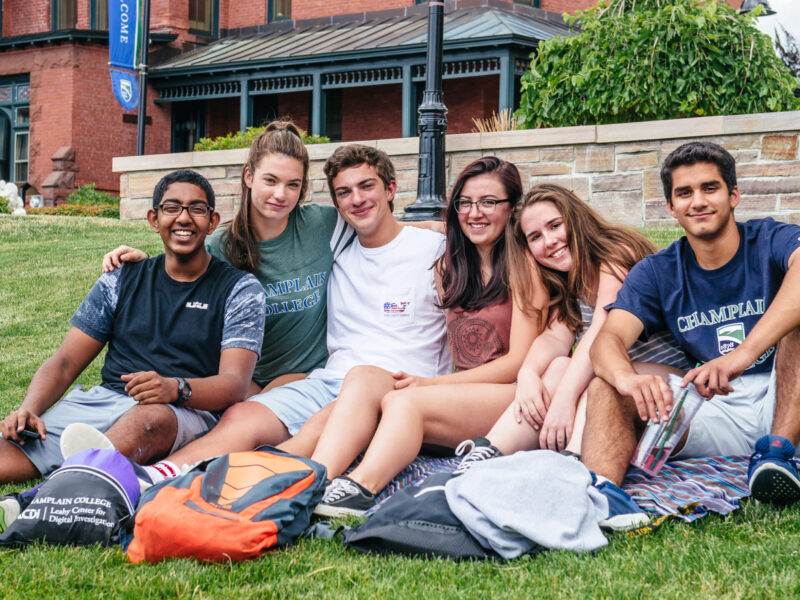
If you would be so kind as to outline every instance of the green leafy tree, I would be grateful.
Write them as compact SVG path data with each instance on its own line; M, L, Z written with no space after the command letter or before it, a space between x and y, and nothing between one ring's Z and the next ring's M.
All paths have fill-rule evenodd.
M572 36L558 36L540 43L538 56L533 57L530 70L523 75L521 103L516 115L521 117L521 128L550 127L627 122L714 115L767 112L800 109L800 102L792 93L798 83L773 50L770 38L754 27L759 9L741 15L723 0L602 0L597 6L567 18L570 25L579 25L579 32Z

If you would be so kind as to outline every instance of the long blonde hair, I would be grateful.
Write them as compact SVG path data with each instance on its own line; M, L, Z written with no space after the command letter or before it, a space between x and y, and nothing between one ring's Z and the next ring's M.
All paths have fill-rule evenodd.
M533 187L515 207L509 220L506 239L509 246L509 259L513 267L510 271L512 288L518 292L524 307L532 306L535 280L530 268L531 258L526 237L521 226L521 217L526 208L540 202L552 202L564 220L568 238L567 242L572 258L572 266L567 274L537 264L538 270L549 294L549 318L564 321L571 330L579 333L583 326L577 299L588 301L593 298L600 268L604 265L615 267L610 270L621 281L620 271L626 273L642 258L656 251L656 247L639 233L632 229L610 224L569 190L554 184L540 184Z

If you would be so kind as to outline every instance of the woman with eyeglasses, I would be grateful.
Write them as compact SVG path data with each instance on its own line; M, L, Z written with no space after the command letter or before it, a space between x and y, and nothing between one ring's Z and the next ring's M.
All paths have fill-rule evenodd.
M462 473L476 462L519 451L540 448L578 455L585 418L585 390L594 375L589 350L607 315L605 307L613 302L628 272L638 261L655 251L654 245L636 231L608 223L571 191L555 184L540 184L532 188L517 206L509 224L509 254L512 265L524 265L534 258L551 300L547 329L534 341L518 376L515 399L486 435L464 445L473 447L464 457L456 473ZM635 343L628 352L638 371L664 375L678 368L683 373L689 366L686 357L669 332L662 332ZM524 288L535 283L526 281L527 271L513 268L511 272L523 279L512 278L512 284Z
M515 290L510 284L505 227L523 192L517 167L496 157L483 157L468 165L455 182L445 216L446 251L434 266L442 306L446 312L448 336L455 372L434 378L422 378L410 373L389 373L374 367L357 367L348 373L345 384L358 378L367 387L394 387L377 406L355 399L347 404L337 399L311 458L326 466L329 477L339 476L366 447L364 459L349 476L334 478L316 512L323 515L359 514L374 504L374 496L417 455L423 442L452 449L459 441L486 431L514 399L514 381L531 344L541 330L546 315L547 295L543 285L534 283L528 290ZM303 446L290 440L286 448ZM531 272L530 279L536 280L536 272ZM532 263L521 267L532 270Z
M247 397L304 377L306 373L324 365L328 356L326 342L326 283L335 255L354 235L333 206L304 202L309 188L309 157L298 128L290 121L274 121L253 142L241 176L241 200L232 221L222 226L206 240L207 248L212 255L256 276L264 288L267 308L264 343ZM122 245L103 258L103 271L109 271L127 261L141 260L146 254Z

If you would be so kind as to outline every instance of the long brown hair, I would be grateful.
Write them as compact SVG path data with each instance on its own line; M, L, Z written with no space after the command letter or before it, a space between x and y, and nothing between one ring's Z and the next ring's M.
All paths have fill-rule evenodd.
M486 174L496 176L504 186L506 195L512 208L518 203L522 194L522 184L518 170L513 164L493 156L486 156L473 161L460 174L455 182L445 214L446 236L446 250L437 262L436 267L441 276L442 288L441 307L473 311L479 310L496 302L504 302L509 296L509 282L505 229L495 242L491 252L492 274L484 286L481 270L481 261L475 246L467 239L459 223L455 204L468 180L473 177Z
M252 143L247 161L242 169L241 182L241 199L239 207L232 220L221 236L221 250L233 266L252 273L257 271L261 261L261 254L257 239L251 224L251 190L245 182L245 173L247 169L253 175L261 159L268 154L278 154L299 160L303 166L303 177L298 202L293 211L305 200L309 186L309 159L307 150L302 141L300 132L296 125L289 120L272 121Z
M526 237L521 226L521 216L527 207L540 202L552 202L564 220L569 250L572 257L572 267L567 274L536 264L549 295L550 319L563 320L572 331L580 332L583 328L578 299L588 301L592 298L601 266L606 265L612 267L611 271L621 282L620 270L626 273L641 259L657 250L655 246L635 230L610 224L599 216L596 212L569 190L554 184L541 184L533 187L515 207L509 220L507 236L511 266L512 288L517 290L524 307L533 306L534 277L530 270L531 258Z

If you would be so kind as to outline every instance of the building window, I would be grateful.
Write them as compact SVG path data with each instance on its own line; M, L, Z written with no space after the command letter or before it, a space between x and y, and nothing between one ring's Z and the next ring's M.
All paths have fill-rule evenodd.
M343 119L342 110L343 106L342 99L342 89L330 89L325 92L325 130L322 134L328 137L333 142L342 140L343 127L342 124Z
M269 0L268 7L268 22L271 22L291 19L291 0Z
M540 0L513 0L514 3L521 4L537 8L540 8Z
M275 94L267 94L265 95L258 95L253 97L253 125L257 127L264 126L278 117L278 96Z
M189 0L189 28L192 33L200 34L210 36L214 36L216 32L216 17L218 9L218 0Z
M77 27L77 0L53 0L51 5L52 17L52 29L56 30L73 29Z
M29 135L29 131L19 131L15 133L14 156L14 182L27 182L28 177Z
M107 31L109 27L108 24L108 4L107 0L91 0L91 29L94 30Z
M9 177L10 133L10 122L5 110L0 108L0 179L4 181L9 181Z
M28 178L29 148L30 137L29 133L30 111L29 107L30 95L30 88L28 76L0 78L0 178L20 184L26 183Z
M201 137L205 137L206 125L205 102L180 102L172 104L172 137L171 152L190 152Z

